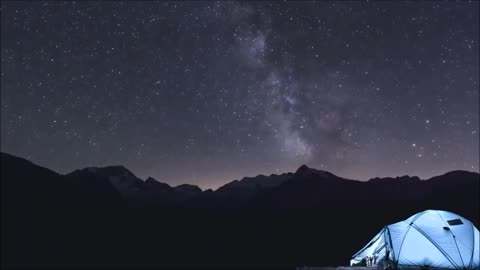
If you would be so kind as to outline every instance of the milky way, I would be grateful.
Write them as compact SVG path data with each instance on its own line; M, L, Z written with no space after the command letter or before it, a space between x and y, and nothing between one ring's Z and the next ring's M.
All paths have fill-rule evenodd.
M1 145L2 151L24 157L36 163L62 173L89 166L124 165L141 178L150 176L173 185L189 183L206 188L215 188L227 182L241 177L292 171L304 164L350 178L363 180L377 176L416 175L425 178L456 169L479 171L479 2L384 2L184 2L1 2Z

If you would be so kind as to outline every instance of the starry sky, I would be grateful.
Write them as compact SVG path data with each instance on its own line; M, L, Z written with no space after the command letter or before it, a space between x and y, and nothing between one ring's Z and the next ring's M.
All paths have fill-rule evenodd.
M80 2L1 1L1 150L22 157L61 173L89 166L123 165L143 179L149 176L172 185L188 183L211 189L241 177L293 171L303 164L349 178L364 180L378 176L415 175L426 178L456 169L479 172L479 2L471 2L323 2L231 2L227 1L153 2Z

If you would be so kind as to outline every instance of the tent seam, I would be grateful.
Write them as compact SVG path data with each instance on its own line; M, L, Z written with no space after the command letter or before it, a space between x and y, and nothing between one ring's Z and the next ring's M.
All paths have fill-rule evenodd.
M473 246L470 259L469 268L472 268L474 259L475 244L475 227L469 220L470 226L470 227L472 230L472 243L473 241L472 248Z
M388 232L388 235L389 247L391 250L392 254L391 257L392 255L392 260L394 260L396 256L395 257L395 252L392 246L392 242L390 230L388 227L389 226L385 226L388 228L386 228L386 232Z

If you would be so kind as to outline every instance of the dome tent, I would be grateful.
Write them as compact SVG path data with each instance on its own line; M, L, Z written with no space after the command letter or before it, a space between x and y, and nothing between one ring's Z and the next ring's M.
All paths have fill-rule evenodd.
M351 266L359 264L366 257L374 257L376 265L384 265L388 262L398 269L417 269L421 268L436 269L480 269L480 250L479 231L470 221L454 213L438 210L427 210L416 214L405 220L386 226L363 248L351 258Z

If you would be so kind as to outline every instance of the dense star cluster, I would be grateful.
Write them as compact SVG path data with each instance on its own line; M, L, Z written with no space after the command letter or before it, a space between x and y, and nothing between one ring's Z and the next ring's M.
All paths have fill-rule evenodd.
M479 2L471 2L244 2L212 1L160 2L19 2L1 1L1 149L63 173L88 166L123 165L142 178L149 176L171 184L192 183L204 188L213 188L240 177L291 171L303 164L354 179L366 179L377 176L416 175L424 178L456 169L479 171Z

